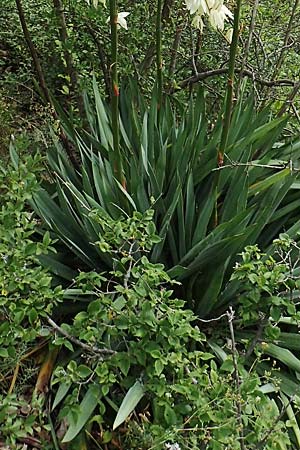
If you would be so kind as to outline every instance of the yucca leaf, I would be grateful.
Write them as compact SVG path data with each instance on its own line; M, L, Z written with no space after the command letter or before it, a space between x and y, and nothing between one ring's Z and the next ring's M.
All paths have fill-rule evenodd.
M77 417L75 419L73 414L68 414L67 419L69 423L69 427L61 443L66 443L72 441L76 437L86 424L89 419L93 413L96 407L101 396L101 392L100 387L96 385L91 385L88 389L84 397L79 406L78 413Z
M134 201L131 196L130 196L126 190L116 178L115 181L118 187L122 193L126 198L131 205L134 211L138 210L137 209L137 208Z
M95 102L98 124L99 134L101 138L101 142L104 147L108 150L113 148L112 141L113 140L108 117L104 105L102 101L96 81L95 77L93 77L93 86Z
M196 201L194 189L194 185L193 174L189 173L187 180L186 188L185 211L185 232L184 230L186 244L186 248L191 248L192 244L192 240L195 221L195 215L197 210L196 207ZM181 258L184 256L182 254Z
M166 212L163 218L161 227L158 234L161 239L161 242L155 245L155 246L152 253L152 257L153 261L157 261L160 255L163 248L166 237L168 230L168 228L174 212L177 206L181 191L181 188L178 182L176 190L173 193L173 199ZM178 259L178 255L173 255L173 259Z
M54 274L66 280L71 281L76 277L77 273L77 272L73 270L68 266L59 261L58 256L57 254L53 255L40 255L39 258L40 263L41 262L42 266L46 268L52 272Z
M227 359L228 355L223 349L223 348L219 346L216 342L210 339L206 342L213 351L219 360L220 362L224 362Z
M70 389L72 385L71 383L63 382L61 383L60 383L54 399L51 410L53 411L58 405L65 397Z
M287 349L281 347L271 343L267 343L263 345L263 351L267 354L278 360L281 364L285 364L287 367L300 373L300 360L297 358L295 356L292 352Z
M177 208L177 221L178 233L179 241L177 245L178 247L178 253L180 260L186 253L186 236L185 232L186 230L183 201L182 192L180 192Z
M276 183L282 180L290 175L290 169L286 168L268 177L268 178L258 182L249 187L249 195L254 195L263 191L274 185Z
M127 418L134 410L137 405L145 394L145 390L143 385L140 381L136 381L134 385L129 389L126 395L123 400L113 425L113 431L124 422Z
M300 447L300 430L299 425L294 412L292 405L289 400L285 395L281 393L280 395L282 399L285 406L287 415L289 419L289 426L293 429L296 439L298 446L299 449Z
M210 271L210 274L207 278L207 283L203 283L201 286L201 290L203 293L201 296L201 300L200 302L197 296L197 301L195 305L195 310L200 317L204 317L208 315L213 309L216 305L223 283L224 276L227 266L226 262L223 262L223 264L217 265L214 270Z
M282 347L292 350L296 350L300 351L300 336L298 333L288 332L281 332L279 337L276 341L277 344Z
M237 216L231 220L225 223L218 226L210 233L206 237L195 244L179 262L180 265L187 266L193 262L195 258L199 256L200 253L211 245L217 243L222 240L224 236L232 237L240 231L245 232L245 228L249 220L251 212L250 210L247 210Z
M11 141L9 148L9 152L11 161L15 169L17 169L19 164L19 155L18 155L15 147Z

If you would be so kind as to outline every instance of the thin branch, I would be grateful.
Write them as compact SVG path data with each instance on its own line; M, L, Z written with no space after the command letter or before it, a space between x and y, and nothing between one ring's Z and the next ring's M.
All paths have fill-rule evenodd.
M38 55L37 51L33 43L27 24L23 7L21 0L15 0L18 12L19 20L20 20L24 36L25 39L32 58L33 63L37 76L39 85L47 103L52 104L45 78Z
M112 355L116 354L116 352L110 349L104 348L101 349L96 346L91 346L82 342L73 336L71 335L57 324L48 316L46 317L47 321L52 328L60 334L65 337L76 345L80 347L84 350L91 353L95 353L99 355Z
M235 73L241 74L242 76L250 78L256 82L262 85L271 87L286 86L295 86L298 82L294 80L286 79L269 80L263 79L259 77L253 72L245 68L241 73L240 69L235 69ZM184 88L198 82L214 76L223 75L228 73L228 68L220 68L219 69L209 70L210 71L201 72L194 76L188 78L179 83L179 87L183 89Z
M293 103L291 105L292 111L293 109L294 115L295 115L297 119L299 124L300 124L300 116L298 112L298 111Z
M273 425L268 431L264 437L256 444L256 450L263 449L267 443L267 441L270 436L275 429L275 428L278 423L283 417L287 411L288 408L291 404L294 398L294 396L292 396L288 402L282 409L280 413L277 417L273 424Z
M128 289L128 282L130 278L133 265L133 263L134 259L132 255L133 255L133 250L135 243L134 241L132 244L131 242L130 248L128 254L129 258L130 256L130 261L128 269L124 277L124 285L125 289Z
M255 0L254 5L252 10L251 19L249 30L249 33L244 52L243 59L241 65L240 77L239 80L238 91L240 90L240 86L241 80L243 76L243 71L246 65L251 45L255 26L255 22L259 3L259 0Z
M93 39L97 47L101 70L102 70L105 88L106 95L109 100L111 96L110 86L111 84L110 76L107 63L107 57L103 48L103 45L99 39L97 33L93 28L88 22L86 19L86 24L88 32L89 32Z
M295 17L296 11L299 5L300 1L300 0L295 0L290 17L287 29L285 35L283 47L281 49L280 54L275 67L272 78L275 78L279 72L283 62L285 52L289 47L288 43L289 41L292 29L293 22Z
M234 373L238 397L236 401L237 414L237 418L239 423L240 428L239 432L240 436L240 446L241 450L246 450L244 439L244 433L243 429L244 429L242 417L241 394L241 390L239 373L238 368L237 355L238 353L236 347L234 331L233 326L234 315L235 313L231 305L228 312L227 310L227 315L231 338L231 346L233 362L234 369Z
M197 76L198 74L198 69L196 63L196 53L194 43L193 37L193 33L191 29L190 31L191 37L192 55L192 64L194 72L194 75Z
M230 164L224 165L223 166L212 169L212 171L217 171L222 170L227 168L244 167L255 167L273 169L279 170L283 170L287 168L289 168L291 172L299 172L300 170L299 168L295 168L293 165L293 161L283 162L282 165L262 164L251 162L245 163L241 163L233 161L230 161Z
M281 117L287 110L289 106L290 106L297 95L300 89L300 81L296 81L298 82L294 83L294 86L292 90L283 104L277 115L277 117Z
M260 322L255 336L252 340L246 353L244 357L246 361L249 357L250 357L256 346L259 341L261 340L263 332L267 322L264 317L262 317Z
M209 323L221 320L223 318L227 317L227 313L225 313L223 314L218 317L210 319L204 319L198 318L197 320L203 323Z
M82 119L84 116L83 98L79 92L78 77L73 58L72 52L69 48L69 39L66 20L63 3L62 4L62 0L53 0L53 4L57 18L59 29L60 40L62 44L65 62L68 76L69 76L72 89L76 97L80 115Z
M255 46L255 53L257 64L259 68L260 71L262 71L265 66L266 62L267 58L268 59L266 51L264 47L264 44L259 34L254 29L253 34L254 38L255 36L255 42L254 40ZM258 47L259 46L262 52L262 63L260 66Z
M180 44L183 27L177 27L174 38L171 53L171 59L169 69L169 76L171 79L173 78L176 67L178 50Z

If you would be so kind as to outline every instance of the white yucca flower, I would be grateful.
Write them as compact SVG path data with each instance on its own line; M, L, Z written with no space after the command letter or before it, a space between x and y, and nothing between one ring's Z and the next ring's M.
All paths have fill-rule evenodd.
M225 34L224 36L228 43L231 44L233 35L233 28L229 28Z
M206 0L186 0L186 4L188 11L189 9L190 14L193 14L199 11L199 10L203 10L204 15L205 14L208 13L208 9Z
M217 8L215 8L211 9L209 16L209 20L213 28L218 29L221 31L225 30L224 29L224 25L225 21L229 18L233 18L233 15L229 9L224 5L221 5Z
M87 2L89 6L93 6L95 8L99 7L98 6L99 0L86 0L86 2ZM106 5L106 0L100 0L100 4L101 2L105 7Z
M127 30L128 30L127 22L125 18L131 13L128 12L119 12L117 18L117 22L118 26L119 26ZM106 22L107 23L111 22L110 21L110 18L108 18Z
M216 5L217 1L215 0L207 0L207 4L210 10L211 9L216 7Z
M193 26L201 31L202 34L204 26L203 18L202 20L203 15L197 14L193 17L192 24Z
M118 25L127 30L128 29L127 24L127 20L126 22L125 17L126 17L131 13L127 12L120 12L119 14L118 12L118 17L117 21Z
M166 449L169 450L181 450L181 448L179 444L177 443L172 444L170 443L166 443L165 446Z
M185 0L188 11L189 10L190 14L194 16L192 24L202 32L204 27L203 18L205 16L207 16L210 23L213 28L218 30L223 31L225 22L230 18L232 19L233 15L229 9L224 5L223 0Z

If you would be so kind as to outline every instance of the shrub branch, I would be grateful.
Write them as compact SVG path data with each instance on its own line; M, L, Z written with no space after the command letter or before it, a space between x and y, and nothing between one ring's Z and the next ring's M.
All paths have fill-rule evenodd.
M104 348L101 349L96 346L91 346L87 344L84 343L68 333L67 331L62 328L57 324L51 318L47 316L47 321L50 326L56 331L60 334L65 337L74 344L91 353L95 353L99 355L112 355L116 354L116 352L110 349Z

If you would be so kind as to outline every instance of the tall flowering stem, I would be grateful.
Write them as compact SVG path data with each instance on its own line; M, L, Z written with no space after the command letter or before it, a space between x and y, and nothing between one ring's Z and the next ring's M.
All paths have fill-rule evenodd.
M120 148L119 129L119 97L118 74L118 21L117 0L110 0L110 14L111 36L111 86L112 90L111 97L112 130L113 138L113 159L115 175L118 181L124 186L124 183Z
M226 149L231 119L234 89L234 78L236 58L238 46L239 33L240 23L240 16L241 6L242 0L237 0L236 5L234 11L234 20L233 33L232 40L230 48L230 54L228 76L227 89L226 98L224 119L220 145L218 151L218 165L222 167L224 159L224 154Z
M229 63L227 87L223 125L220 144L217 150L217 162L220 168L224 162L224 155L227 145L229 131L231 120L232 109L234 89L234 78L236 57L238 48L241 4L242 0L237 0L234 12L234 23L232 39L230 49L230 56ZM214 226L217 226L219 221L218 216L218 190L220 174L217 170L213 188L215 199Z
M163 78L162 65L162 0L157 0L157 5L156 28L156 55L157 77L157 102L158 110L161 108L162 100Z

